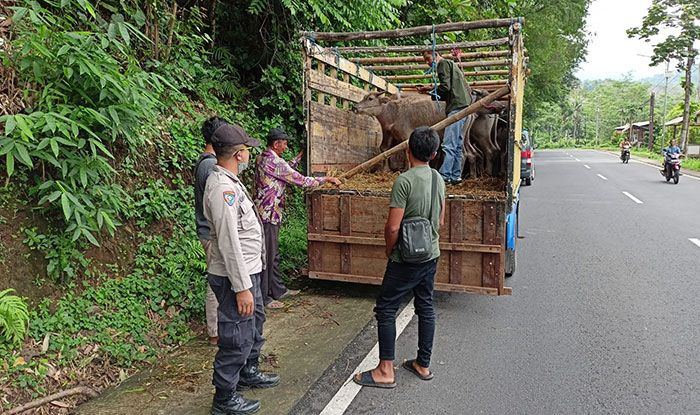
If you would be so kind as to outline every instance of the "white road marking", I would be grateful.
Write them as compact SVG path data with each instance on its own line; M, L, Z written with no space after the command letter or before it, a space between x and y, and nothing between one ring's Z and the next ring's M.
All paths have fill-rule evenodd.
M699 247L700 247L700 239L694 238L689 238L689 239L691 242Z
M574 160L578 162L579 162L582 160L578 160L580 159L574 157Z
M598 174L596 175L602 179L607 181L608 179L604 176L600 174Z
M584 167L588 169L591 169L591 167L587 165L584 164Z
M370 370L377 366L379 362L378 354L379 350L379 345L377 342L372 349L364 359L347 379L343 386L342 386L319 415L343 415L362 387L353 382L352 378L356 373ZM413 300L403 310L396 320L396 335L397 339L404 330L412 318L415 312Z
M636 203L639 204L643 204L643 202L631 194L625 191L621 192L624 194Z

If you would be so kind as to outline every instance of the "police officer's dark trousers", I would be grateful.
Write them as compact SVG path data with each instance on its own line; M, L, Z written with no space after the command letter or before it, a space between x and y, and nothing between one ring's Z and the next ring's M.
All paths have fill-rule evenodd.
M231 284L228 278L209 274L208 279L211 287L217 298L219 305L217 314L218 320L218 351L215 357L214 366L213 383L216 388L217 397L221 397L234 391L238 383L240 371L245 365L250 356L254 343L259 342L258 337L262 337L257 331L255 314L248 317L242 317L238 312L236 294L231 288ZM252 291L256 305L260 298L259 289L260 274L250 275L253 283Z
M263 277L262 273L250 275L253 282L253 292L255 304L255 309L254 313L256 330L254 334L253 346L250 353L249 360L252 362L257 362L265 340L263 336L263 329L266 318L264 303L262 292L262 286L261 282Z

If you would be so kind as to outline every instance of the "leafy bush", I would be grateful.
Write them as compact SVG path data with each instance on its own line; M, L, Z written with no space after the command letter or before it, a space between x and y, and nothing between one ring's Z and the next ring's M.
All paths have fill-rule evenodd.
M139 33L116 14L110 23L88 25L81 13L67 13L60 18L36 1L25 1L25 7L15 7L14 23L22 34L15 40L8 62L17 68L31 112L0 117L5 127L0 139L0 156L5 156L7 177L17 175L31 185L30 191L45 216L61 218L65 225L64 232L70 233L73 241L83 238L98 246L96 233L104 228L112 234L118 224L117 217L124 211L126 194L114 180L116 172L112 165L113 150L138 148L144 144L146 120L154 117L158 104L157 94L166 87L157 75L143 71L134 60L128 59L129 39ZM80 8L94 16L95 12L89 2L81 1ZM75 25L93 29L75 31ZM58 7L57 3L47 1L48 7Z
M20 345L24 339L26 335L29 316L28 312L27 303L21 298L11 294L15 289L6 289L0 292L0 339L3 341L0 347L4 348L8 346L11 347Z
M290 189L287 200L287 207L284 213L284 220L280 232L279 238L280 260L280 270L287 281L291 276L307 265L307 214L304 202L303 192L297 188Z
M56 233L40 234L35 227L24 229L25 239L23 241L30 249L45 253L45 258L47 261L47 267L46 269L48 277L54 281L65 283L73 281L78 275L80 270L88 266L89 262L85 257L82 250L84 243L72 241L70 234L60 233Z

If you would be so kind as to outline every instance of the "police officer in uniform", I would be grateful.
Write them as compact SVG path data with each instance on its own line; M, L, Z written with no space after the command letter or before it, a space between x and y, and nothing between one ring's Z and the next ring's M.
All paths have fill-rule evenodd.
M231 124L226 124L217 128L212 137L212 143L217 156L217 164L208 177L203 200L204 215L210 226L211 249L207 259L209 284L219 303L218 312L218 350L214 363L213 383L216 389L211 415L239 415L256 413L260 408L260 401L245 399L236 390L273 387L279 383L279 376L260 372L256 363L264 340L262 336L262 325L265 320L260 281L263 268L264 250L262 227L252 200L237 175L248 166L250 156L249 147L259 146L260 142L249 136L241 127Z

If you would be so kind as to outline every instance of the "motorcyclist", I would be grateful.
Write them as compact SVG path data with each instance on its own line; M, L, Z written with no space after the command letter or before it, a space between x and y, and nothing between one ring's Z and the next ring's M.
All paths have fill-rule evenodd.
M663 175L665 171L666 161L666 156L672 154L677 154L682 155L682 151L681 151L680 147L677 146L676 142L677 141L672 139L669 146L665 148L662 149L662 153L664 159L661 171Z
M622 159L625 148L629 149L630 147L631 149L631 144L627 137L625 138L620 142L619 146L620 150L620 156Z

